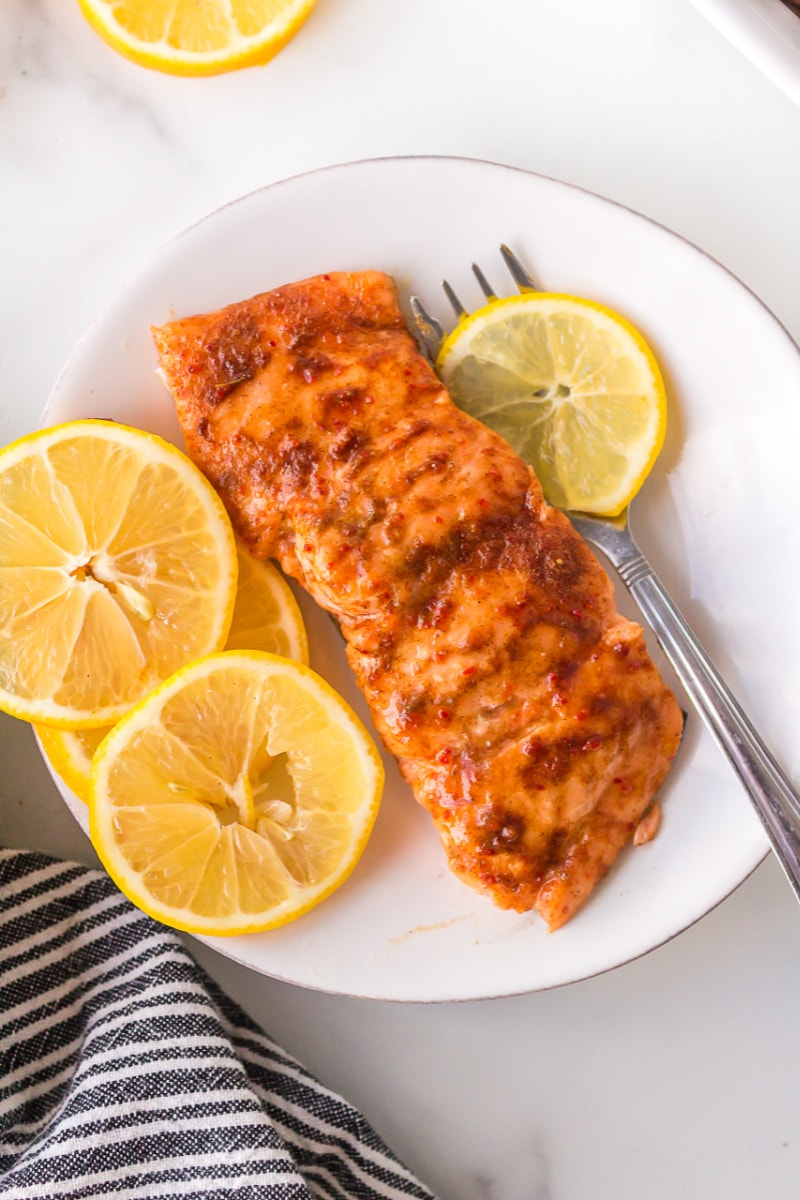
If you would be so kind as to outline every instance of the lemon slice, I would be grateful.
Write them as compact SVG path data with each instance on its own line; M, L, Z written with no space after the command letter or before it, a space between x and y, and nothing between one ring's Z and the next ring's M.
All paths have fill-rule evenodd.
M153 435L103 421L79 421L31 434L0 452L0 708L30 722L77 729L111 724L162 680L188 661L223 647L230 625L236 589L236 552L230 524L220 499L198 469L180 451Z
M629 322L606 307L585 299L552 293L527 293L490 303L462 321L446 339L435 365L456 404L500 433L533 468L550 503L560 508L611 516L621 512L641 487L663 444L666 425L666 393L658 364L643 338Z
M288 583L272 562L256 559L237 541L238 583L233 618L225 648L266 651L308 664L308 640L300 608Z
M99 35L117 51L140 65L179 75L209 75L267 62L292 38L314 7L315 0L152 0L79 0L84 16Z
M90 771L92 755L112 726L81 730L66 730L40 725L35 727L41 748L54 770L80 800L88 804Z
M210 935L241 934L285 924L317 904L345 880L362 854L376 815L383 783L383 766L372 740L345 702L309 667L260 652L228 651L191 663L159 687L118 723L94 754L91 771L90 828L93 843L108 872L128 898L158 920L181 930Z
M288 583L271 563L256 559L237 541L238 584L232 622L226 645L227 649L241 648L271 652L308 664L308 641L300 609ZM35 728L42 749L54 770L80 799L88 803L90 770L92 756L111 726L82 730L59 729L37 724Z

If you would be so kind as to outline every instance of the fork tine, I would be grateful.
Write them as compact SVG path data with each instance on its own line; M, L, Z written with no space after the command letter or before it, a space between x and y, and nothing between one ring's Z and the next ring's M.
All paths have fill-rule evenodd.
M486 278L478 264L472 262L472 270L486 298L489 302L494 302L497 298L496 294Z
M447 280L442 280L442 287L448 300L449 301L458 321L461 320L467 316L467 311L462 303Z
M425 309L418 297L413 296L410 301L418 331L432 359L435 358L444 339L443 327ZM510 248L504 243L500 245L500 253L519 291L523 293L540 290L539 286ZM468 315L468 311L448 281L442 279L442 288L458 322L464 320ZM499 298L478 264L473 262L472 271L489 304L495 301Z
M536 291L541 290L535 280L530 276L516 256L507 245L501 244L500 253L520 292Z
M428 313L419 297L413 294L409 300L410 305L418 332L432 361L436 359L440 346L444 339L444 330L439 321Z

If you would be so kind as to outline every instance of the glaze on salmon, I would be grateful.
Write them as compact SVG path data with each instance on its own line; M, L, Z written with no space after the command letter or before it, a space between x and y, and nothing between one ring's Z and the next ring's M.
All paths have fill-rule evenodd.
M164 376L174 398L188 452L219 492L240 536L257 556L273 557L338 619L347 642L347 654L378 731L419 801L432 815L454 873L503 908L538 911L553 930L571 918L629 841L669 770L680 741L683 715L648 657L641 629L617 614L611 581L565 516L546 504L534 474L497 434L456 408L406 328L391 278L378 272L328 274L283 287L214 313L177 320L153 331Z

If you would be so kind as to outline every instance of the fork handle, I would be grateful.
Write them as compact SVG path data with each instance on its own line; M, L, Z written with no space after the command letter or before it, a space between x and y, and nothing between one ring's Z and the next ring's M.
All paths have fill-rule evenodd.
M769 750L720 675L668 592L631 537L628 553L615 566L712 735L725 754L751 798L776 854L796 896L800 901L800 795Z

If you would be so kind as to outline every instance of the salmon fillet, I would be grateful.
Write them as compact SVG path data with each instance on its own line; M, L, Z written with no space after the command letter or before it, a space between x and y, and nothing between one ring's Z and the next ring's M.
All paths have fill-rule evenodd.
M669 769L681 739L682 713L648 656L641 629L617 614L610 579L564 515L546 504L535 475L497 434L456 408L404 325L392 279L378 271L317 276L216 311L171 322L153 331L163 374L174 399L189 455L220 493L239 535L255 555L273 558L340 622L350 661L377 728L418 800L431 813L454 874L504 909L537 910L553 930L573 916L629 840Z

